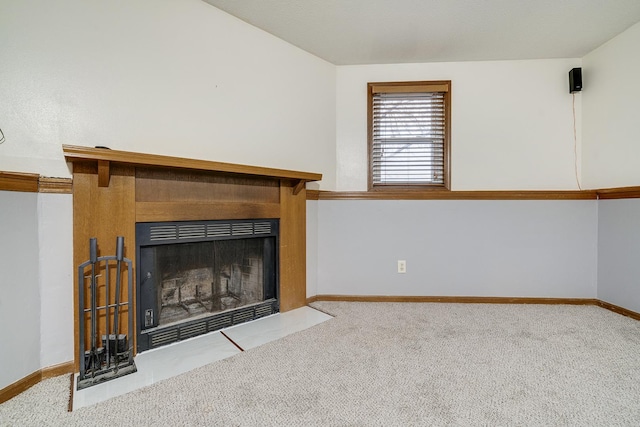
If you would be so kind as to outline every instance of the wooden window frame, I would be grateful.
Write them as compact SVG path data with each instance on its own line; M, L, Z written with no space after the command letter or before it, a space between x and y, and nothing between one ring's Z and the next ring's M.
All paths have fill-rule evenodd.
M368 191L435 191L450 190L451 154L451 80L442 80L440 81L417 81L395 82L370 82L367 86L367 135L368 143ZM444 139L443 184L404 184L400 185L392 184L373 184L373 101L374 93L393 92L421 92L444 92L445 106L445 135Z

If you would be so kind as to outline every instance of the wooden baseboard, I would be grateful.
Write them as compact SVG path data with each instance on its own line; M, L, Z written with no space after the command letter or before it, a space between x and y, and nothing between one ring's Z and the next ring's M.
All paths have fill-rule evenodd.
M581 298L548 298L526 297L492 297L452 296L388 296L332 295L318 295L307 298L307 305L316 301L371 302L405 302L438 303L474 303L497 304L554 304L577 305L596 305L603 308L624 316L640 321L640 314L631 310L597 299Z
M41 380L51 378L57 376L74 372L74 361L71 361L41 369L27 376L0 390L0 404L14 397L40 382Z
M433 303L475 303L498 304L558 304L581 305L598 305L599 300L586 298L550 298L528 297L490 297L468 296L388 296L366 295L318 295L306 299L308 303L316 301L338 301L361 302L410 302Z
M635 320L640 320L640 313L635 312L613 304L600 300L599 299L597 304L601 307L616 313L622 315L629 317Z
M0 390L0 403L5 402L30 388L40 382L42 378L41 370L39 370L23 378L4 388Z
M69 361L67 362L45 368L42 369L42 379L46 379L66 374L74 373L74 361Z

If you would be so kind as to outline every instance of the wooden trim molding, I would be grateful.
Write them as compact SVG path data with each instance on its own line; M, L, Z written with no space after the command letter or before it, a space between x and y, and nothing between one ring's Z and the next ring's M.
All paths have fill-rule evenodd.
M308 189L306 193L307 195L306 200L319 200L319 195L320 191L318 190L310 190Z
M41 370L39 370L27 376L0 390L0 403L5 402L10 399L25 391L38 383L42 380L42 375Z
M0 171L0 190L9 191L30 192L72 194L72 180L69 178L61 178L43 177L37 174L29 173L4 172Z
M597 305L603 308L611 311L621 315L629 317L635 320L640 320L640 313L635 312L613 304L600 300L599 299Z
M319 200L583 200L593 200L597 199L597 194L596 190L592 190L572 191L567 191L419 191L375 192L361 191L347 192L319 191L317 196Z
M603 189L596 190L597 195L599 199L615 199L636 198L640 198L640 186L634 186L630 187L623 187Z
M70 361L64 363L41 369L36 371L0 390L0 403L5 402L30 388L44 379L46 379L61 375L72 373L74 372L74 361Z
M46 379L51 378L65 374L74 373L74 361L69 361L60 364L48 367L42 369L42 379Z
M320 301L368 302L404 302L427 303L473 303L496 304L554 304L577 305L598 305L600 300L585 298L550 298L528 297L493 297L471 296L389 296L367 295L334 295L326 294L324 295L317 295L306 299L311 302Z
M109 162L132 166L150 166L165 167L237 174L244 175L261 176L304 181L318 181L322 179L322 174L261 167L194 159L140 153L106 149L67 145L63 145L63 150L66 160L70 162L80 162L95 161L102 165L101 185L109 182L106 175L109 171Z
M72 178L62 178L40 177L38 182L39 192L42 193L70 194L72 194Z
M553 305L557 304L568 305L595 305L624 316L640 321L640 313L597 299L583 298L550 298L528 297L489 297L467 296L387 296L365 295L334 295L327 294L311 296L306 299L307 304L319 301L367 302L400 302L423 303L473 303L496 304L540 304Z
M38 187L39 175L31 173L5 172L0 171L0 190L5 191L34 192L38 192Z

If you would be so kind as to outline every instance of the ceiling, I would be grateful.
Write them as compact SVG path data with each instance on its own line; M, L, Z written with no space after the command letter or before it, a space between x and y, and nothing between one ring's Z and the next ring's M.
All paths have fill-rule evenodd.
M581 57L636 23L640 21L640 0L203 0L208 3L315 55L337 65L454 61L571 58Z

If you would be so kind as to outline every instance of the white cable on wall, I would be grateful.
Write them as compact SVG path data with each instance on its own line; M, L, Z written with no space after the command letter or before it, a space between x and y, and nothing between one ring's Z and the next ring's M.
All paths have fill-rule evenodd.
M576 121L575 102L575 93L572 93L573 103L572 102L573 116L573 124L574 146L574 165L576 182L579 190L582 190L579 178L578 171L578 166L577 143Z

